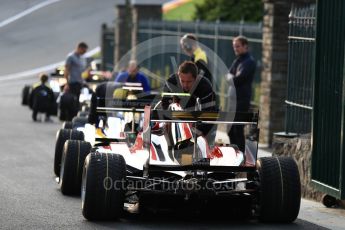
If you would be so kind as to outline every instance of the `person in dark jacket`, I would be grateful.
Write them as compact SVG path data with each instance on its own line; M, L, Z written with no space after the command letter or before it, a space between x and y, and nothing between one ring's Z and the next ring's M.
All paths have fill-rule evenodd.
M45 119L46 122L51 122L50 115L54 105L55 101L54 94L52 90L48 84L48 76L45 74L41 74L40 77L40 83L37 84L33 86L33 90L31 94L30 100L30 104L32 107L32 119L37 122L37 116L38 112L44 113L46 114Z
M199 46L197 37L193 34L185 34L180 40L180 44L183 50L187 55L191 57L191 61L195 63L197 65L198 69L198 74L202 75L210 81L211 85L213 84L213 81L211 73L209 67L207 56L205 51Z
M233 48L236 58L233 62L229 70L228 80L232 80L236 91L236 113L241 112L248 112L250 107L250 103L252 94L252 83L254 78L256 67L256 63L254 59L250 54L248 50L248 39L242 36L238 36L233 39ZM233 125L228 133L230 140L231 144L237 144L240 150L244 153L245 147L244 125Z
M88 119L88 122L91 124L95 124L97 128L100 120L101 115L102 116L106 117L106 113L99 114L97 117L97 107L104 107L106 106L106 102L105 101L107 89L109 84L113 83L111 82L102 82L104 83L100 83L96 88L95 91L92 95L91 99L90 108Z
M199 109L202 111L217 111L216 96L211 84L204 76L198 75L198 69L196 65L191 61L185 61L179 66L177 74L172 74L167 80L163 89L163 92L178 93L189 93L190 95L187 101L180 102L181 107L185 110L192 110ZM212 125L204 125L197 130L202 132L199 134L206 136L212 128ZM163 97L162 101L162 105L163 109L168 109L170 102L168 98ZM200 104L201 108L196 108L199 106L196 104Z

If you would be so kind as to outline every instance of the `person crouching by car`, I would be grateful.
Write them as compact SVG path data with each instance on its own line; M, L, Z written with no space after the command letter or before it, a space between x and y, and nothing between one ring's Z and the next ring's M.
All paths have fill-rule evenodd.
M143 88L144 92L149 92L151 89L148 78L143 73L139 71L139 67L136 61L134 60L130 60L127 69L127 71L122 72L117 75L115 79L115 82L123 82L141 83Z
M40 80L40 83L38 83L33 86L33 90L30 97L30 104L33 112L32 113L32 117L33 121L37 121L37 116L38 112L44 113L46 114L45 119L46 122L51 122L50 115L53 108L55 102L54 95L54 94L48 83L48 75L44 74L40 74L39 76Z

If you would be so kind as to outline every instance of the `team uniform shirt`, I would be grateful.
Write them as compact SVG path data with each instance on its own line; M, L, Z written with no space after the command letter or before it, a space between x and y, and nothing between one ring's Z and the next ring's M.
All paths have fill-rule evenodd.
M180 106L185 110L194 111L198 109L197 102L198 99L201 106L201 111L218 111L216 104L216 97L211 85L210 81L203 76L199 75L196 80L190 92L189 92L191 96L185 100L185 98L179 102ZM177 74L172 74L166 82L164 87L163 92L178 93L185 93L182 88ZM207 135L211 129L212 129L213 125L208 125L204 124L198 126L198 130L202 132L204 136ZM162 105L163 109L168 109L170 103L169 98L165 98L163 97L162 101Z
M201 106L201 110L206 111L212 111L216 110L215 94L213 90L210 82L204 77L199 75L197 78L193 88L192 88L190 93L191 97L183 104L181 104L182 108L188 110L194 110L196 105L196 99L199 98ZM177 74L172 74L166 82L164 87L163 92L179 93L185 93L182 88ZM164 110L169 106L169 102L166 99L162 101Z
M199 74L203 75L205 77L209 80L211 84L213 83L212 78L212 76L208 66L208 61L206 53L199 47L194 51L194 52L191 58L191 62L192 61L197 65Z

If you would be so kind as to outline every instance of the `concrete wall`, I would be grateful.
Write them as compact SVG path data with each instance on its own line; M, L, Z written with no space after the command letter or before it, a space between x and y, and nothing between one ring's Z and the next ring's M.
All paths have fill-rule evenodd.
M158 20L162 20L162 1L158 0L135 1L133 0L126 3L122 3L116 6L116 12L115 35L115 56L114 60L115 66L127 52L131 49L131 57L132 59L136 57L136 50L137 38L138 22L141 20L151 20L149 19Z
M130 50L131 46L131 38L132 18L130 5L123 4L121 5L117 5L116 8L115 30L115 34L114 61L114 66L117 66L116 65L123 55L127 53Z
M291 3L288 1L284 1L264 0L263 37L263 51L262 60L263 64L261 76L260 118L260 143L270 146L272 142L273 133L284 130L285 112L285 106L284 102L286 95L287 70L288 56L288 19Z
M136 46L138 42L138 37L137 39L138 31L138 23L142 20L162 20L162 9L161 5L133 5L132 10L132 19L133 23L132 32L132 43L131 45L132 49L132 53L131 57L134 58L136 57Z

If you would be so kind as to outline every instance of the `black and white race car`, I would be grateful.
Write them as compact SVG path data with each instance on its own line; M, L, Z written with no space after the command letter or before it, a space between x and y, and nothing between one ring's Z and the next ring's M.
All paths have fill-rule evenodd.
M138 134L134 142L129 140L126 136L96 145L91 149L85 160L82 175L82 213L86 219L91 220L115 219L121 217L124 211L136 206L143 212L153 207L176 208L176 205L190 208L195 211L204 211L224 205L230 209L239 204L238 209L248 214L253 213L262 221L275 222L292 222L298 217L301 195L299 174L296 164L293 159L284 157L269 157L257 159L258 141L258 112L241 113L232 120L227 120L228 114L224 112L181 111L180 106L175 103L170 111L154 110L149 106L145 107L143 122L143 129ZM241 152L236 145L215 143L210 145L205 137L197 135L196 128L202 125L244 125L250 127L254 135L247 138L245 152Z
M56 137L56 141L54 163L54 173L58 178L61 192L66 195L75 195L80 194L80 188L82 171L84 160L92 148L109 143L113 141L122 140L126 140L133 143L140 127L142 127L143 110L145 105L151 104L155 96L154 94L140 94L141 98L138 100L133 92L137 93L142 91L142 87L135 87L131 85L129 90L128 84L106 83L98 87L102 89L110 85L111 91L121 90L121 95L126 94L125 98L117 99L108 99L97 97L101 95L94 94L92 100L90 114L86 117L77 117L73 118L72 122L64 122L62 129L58 130ZM111 104L111 108L104 110L104 104ZM96 90L97 93L103 90Z

